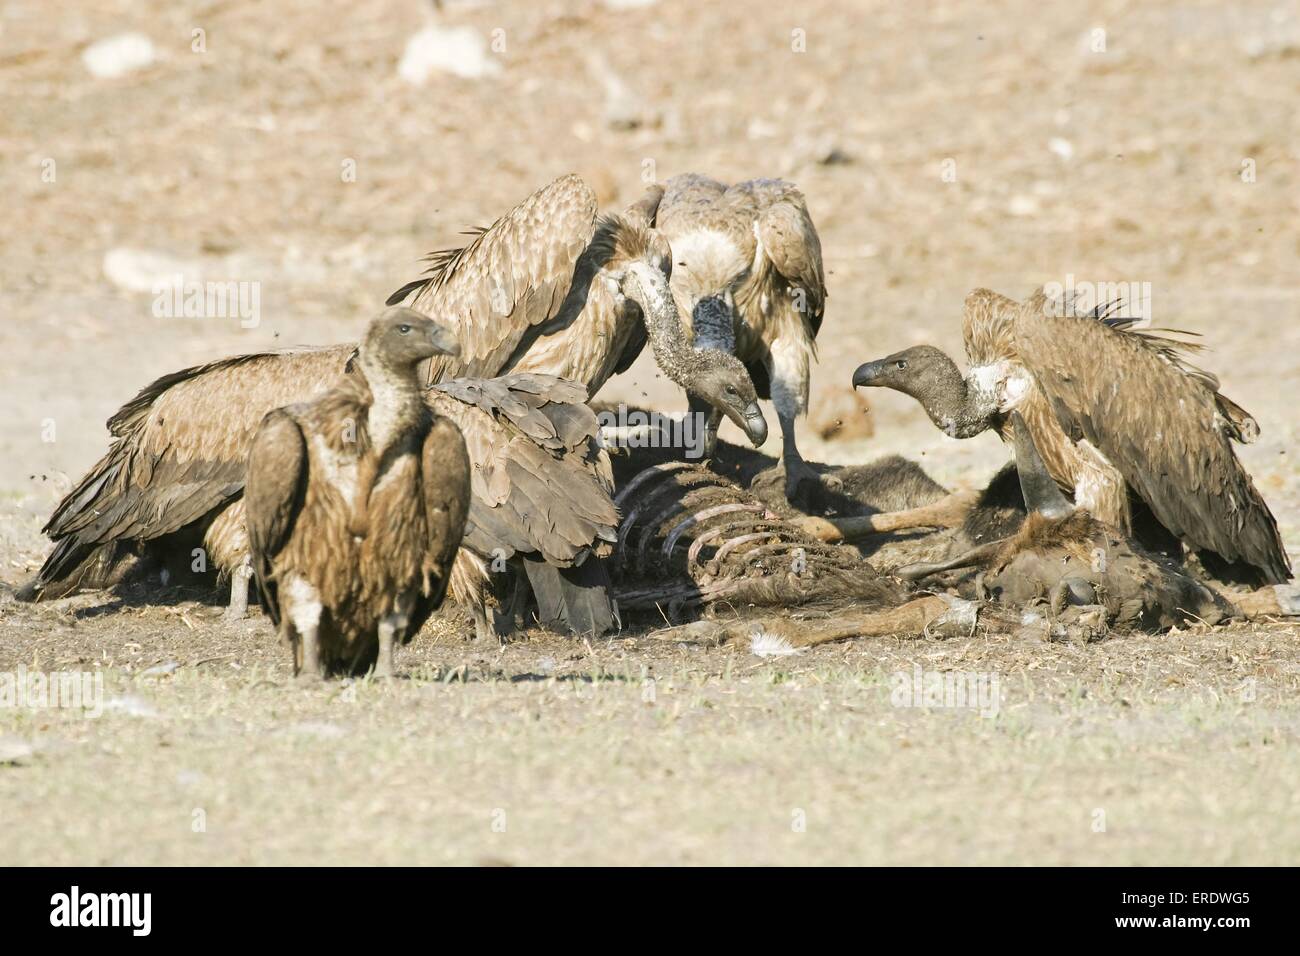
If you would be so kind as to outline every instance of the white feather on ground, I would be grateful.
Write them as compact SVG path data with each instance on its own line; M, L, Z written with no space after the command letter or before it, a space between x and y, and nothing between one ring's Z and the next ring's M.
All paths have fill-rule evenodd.
M803 649L795 647L782 637L768 632L760 628L756 628L750 635L750 650L753 655L764 658L795 655L802 653Z

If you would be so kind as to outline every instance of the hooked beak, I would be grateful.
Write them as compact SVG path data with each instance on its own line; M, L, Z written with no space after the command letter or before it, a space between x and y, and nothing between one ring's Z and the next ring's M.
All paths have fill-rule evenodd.
M768 434L768 426L757 401L748 404L743 411L743 419L736 422L744 431L754 447L759 447L766 441Z
M453 356L460 356L460 345L454 332L446 326L434 323L431 335L431 342L436 354L441 354Z
M862 364L855 371L852 378L852 383L855 388L874 385L877 377L883 370L883 362L876 361Z

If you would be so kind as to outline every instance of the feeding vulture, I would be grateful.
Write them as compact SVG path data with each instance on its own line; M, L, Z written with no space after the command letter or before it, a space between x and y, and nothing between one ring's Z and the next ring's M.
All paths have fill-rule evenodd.
M433 357L427 377L437 383L454 376L497 376L509 372L564 375L593 393L609 376L628 367L649 338L657 360L669 377L720 409L760 444L767 430L747 371L733 356L687 343L668 291L669 252L664 241L648 225L647 200L622 215L597 218L595 196L581 179L571 174L543 187L460 249L434 254L431 274L393 295L392 303L415 292L414 306L453 329L461 354ZM109 452L59 505L44 530L57 544L37 576L21 593L26 598L55 597L111 581L118 563L137 545L200 526L210 559L232 574L232 614L239 615L246 604L248 569L241 562L248 549L240 498L248 444L260 418L273 408L309 399L340 375L354 345L239 355L168 375L147 387L108 421L114 442ZM552 605L570 609L582 601L563 593ZM613 607L585 617L612 621ZM534 541L534 551L545 553L545 541ZM559 581L560 592L580 583ZM534 521L531 533L544 538Z
M649 339L657 364L671 380L741 428L756 446L766 440L767 430L748 371L730 352L686 341L669 287L673 253L662 235L650 226L660 193L654 189L624 214L598 217L596 196L582 178L569 173L537 191L487 228L470 232L473 238L465 247L432 253L429 274L402 287L389 297L388 305L404 302L453 326L463 349L458 357L439 357L430 364L430 383L452 376L486 377L511 372L540 372L582 383L593 397L610 376L628 370Z
M1253 442L1259 427L1250 415L1219 392L1218 378L1190 364L1181 353L1198 349L1196 345L1134 328L1132 319L1107 317L1105 306L1085 316L1050 303L1040 288L1023 304L981 288L966 298L963 331L970 368L964 376L947 354L931 346L917 346L859 366L852 379L855 386L889 387L916 397L934 423L952 437L967 438L994 427L1006 442L1012 439L1009 413L1020 412L1053 480L1078 506L1125 533L1132 531L1131 494L1141 501L1163 528L1195 550L1212 553L1230 565L1245 564L1262 583L1282 583L1290 578L1290 565L1272 513L1234 453L1232 442Z
M653 188L645 204L656 211L654 226L669 240L673 255L671 286L679 314L691 329L695 344L732 352L747 366L760 397L772 399L781 425L783 444L782 461L787 499L807 509L822 478L802 460L796 445L795 420L807 410L811 364L815 357L815 340L821 325L826 297L820 240L801 192L793 184L768 178L727 186L700 174L683 174L667 180L656 208ZM711 413L709 435L715 436L719 415Z
M470 498L470 461L457 425L432 413L423 396L416 366L433 355L456 352L455 336L428 318L407 308L390 308L372 321L356 355L356 370L318 398L269 411L253 438L248 465L245 512L251 558L270 617L293 649L295 674L311 677L373 670L378 677L392 677L394 645L409 642L443 600L464 531Z

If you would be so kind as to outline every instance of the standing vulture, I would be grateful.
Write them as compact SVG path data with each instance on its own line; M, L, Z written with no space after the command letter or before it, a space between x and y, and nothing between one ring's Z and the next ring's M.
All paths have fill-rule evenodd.
M459 356L435 356L427 377L438 383L455 376L496 376L511 372L570 377L592 394L610 375L629 367L649 337L657 360L668 376L733 419L760 445L767 432L749 375L733 355L692 346L684 336L668 290L669 253L665 242L647 224L655 196L621 215L597 219L594 193L572 174L543 187L461 249L435 254L431 275L404 288L391 301L416 293L414 305L452 328L460 346ZM240 563L248 551L241 504L245 463L252 434L266 411L311 398L339 375L355 346L341 346L266 352L228 358L168 375L147 387L108 421L114 441L108 453L59 505L44 530L57 544L35 579L20 593L27 598L55 597L111 582L121 563L140 544L199 529L211 560L232 575L232 613L239 615L246 604L248 568ZM548 535L535 515L529 525L535 552L545 554ZM551 515L556 503L548 499L539 514ZM613 619L611 606L596 618ZM549 403L556 407L572 405L572 399ZM547 481L558 465L547 464Z
M433 355L456 352L452 333L411 309L391 308L373 320L358 351L355 372L316 399L276 409L266 414L254 437L248 463L245 511L251 558L270 617L293 649L295 674L316 677L339 672L392 676L394 645L409 642L443 600L464 531L469 504L470 465L465 442L455 424L433 414L423 397L416 366Z
M800 190L781 180L759 179L728 186L698 174L683 174L667 181L653 224L670 242L674 258L670 282L678 311L691 328L695 344L733 352L747 366L761 398L772 398L781 425L786 498L807 509L821 479L802 459L796 445L795 422L807 409L812 363L827 296L819 237ZM709 432L714 435L720 417L712 413Z
M389 297L388 305L404 302L453 326L461 345L460 356L436 358L429 367L430 383L454 376L487 377L512 372L540 372L582 383L593 397L609 377L630 368L649 338L657 363L669 379L742 429L756 446L766 440L767 430L750 375L735 356L706 342L687 342L669 286L673 260L668 243L651 225L661 191L656 188L624 214L598 217L595 193L576 175L568 174L543 187L485 229L476 230L466 247L432 253L429 274L402 287Z
M142 546L152 551L180 537L187 564L193 535L200 535L208 561L232 576L232 610L241 615L251 571L243 492L249 448L262 417L276 407L309 401L343 375L357 372L353 345L237 356L169 375L146 388L109 422L115 438L107 454L66 497L46 527L57 543L38 575L20 596L37 600L110 584ZM453 380L422 391L433 414L461 428L471 456L473 497L465 542L450 580L455 598L473 613L480 635L507 632L509 622L489 612L499 599L486 573L502 560L512 569L524 561L531 581L553 576L545 622L576 633L604 633L616 623L595 565L584 571L589 557L607 557L617 536L610 467L582 386L552 376L521 374L490 380ZM591 607L575 607L579 599L565 593L567 580L575 578L590 592Z
M948 356L932 346L918 346L860 366L852 377L855 386L891 387L917 398L935 424L952 437L967 438L994 427L1005 441L1011 441L1010 411L1020 412L1053 480L1083 509L1128 534L1132 529L1130 493L1144 503L1162 527L1194 549L1211 552L1230 565L1243 564L1264 583L1284 583L1290 576L1290 565L1272 513L1236 456L1231 443L1254 441L1259 427L1251 416L1219 392L1218 378L1188 363L1182 354L1198 346L1132 328L1132 319L1106 318L1104 306L1085 316L1051 305L1040 288L1023 304L981 288L966 298L963 331L970 368L964 376Z

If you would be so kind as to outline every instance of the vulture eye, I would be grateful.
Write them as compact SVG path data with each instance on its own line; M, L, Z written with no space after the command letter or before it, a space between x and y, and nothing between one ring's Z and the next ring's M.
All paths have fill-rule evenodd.
M399 334L406 335L411 332L411 326L407 324L403 324L398 327Z
M906 360L897 360L895 364L899 370L903 370L907 368L908 364Z
M738 395L737 389L732 385L725 385L725 393L730 397L734 397Z

